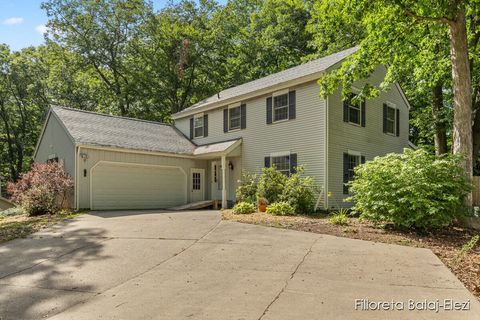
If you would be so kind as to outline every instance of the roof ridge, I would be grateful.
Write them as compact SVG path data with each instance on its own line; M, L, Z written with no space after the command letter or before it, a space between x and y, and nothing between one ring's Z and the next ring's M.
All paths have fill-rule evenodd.
M197 102L194 104L174 114L173 115L175 120L180 115L185 114L209 105L217 103L226 99L232 99L239 96L240 93L235 94L231 92L246 90L246 93L255 91L250 90L250 87L255 87L256 84L261 84L266 83L266 88L275 86L284 82L310 75L319 72L324 71L330 67L341 61L358 50L361 47L357 45L337 52L296 65L270 74L265 76L242 83L222 90ZM279 77L282 78L288 78L289 74L304 70L305 68L316 69L317 64L321 65L323 63L328 65L321 70L315 70L307 72L303 75L301 75L284 80L281 79L277 82L272 84L268 84L269 80L274 80ZM333 61L329 65L329 60L333 60L331 59L339 61ZM223 98L226 94L227 98Z
M85 113L102 116L120 119L129 120L148 123L166 126L173 127L172 125L167 123L150 120L147 120L129 117L120 116L103 113L92 111L75 108L57 105L52 105L51 107L52 109L57 108L72 111Z

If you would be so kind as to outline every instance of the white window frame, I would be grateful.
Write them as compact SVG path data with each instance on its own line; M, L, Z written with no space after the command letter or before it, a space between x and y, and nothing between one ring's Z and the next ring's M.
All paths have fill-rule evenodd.
M201 114L194 115L193 122L193 137L196 138L200 138L204 137L205 131L204 115L203 113ZM202 128L202 134L200 135L196 135L197 130L196 129L198 128ZM197 126L197 121L195 120L201 119L202 125L203 126Z
M233 131L240 130L241 128L241 120L242 116L241 111L241 104L235 104L237 105L232 105L228 107L228 131ZM239 123L238 127L232 128L231 125L231 113L230 113L232 109L234 109L237 108L239 109L239 115L238 117Z
M349 156L356 157L357 161L357 165L352 168L349 167L349 181L353 180L350 178L350 172L352 172L352 178L354 175L354 171L355 167L356 167L362 163L362 154L359 152L351 150L348 150L347 153Z
M387 102L384 103L387 105L387 113L386 111L387 120L386 118L387 124L386 131L385 133L389 135L396 136L397 126L396 128L397 118L397 106L393 103L387 101ZM388 118L388 108L392 109L394 110L394 114L393 119ZM389 132L388 129L388 121L393 121L393 132Z
M273 123L287 121L289 120L289 91L287 88L286 90L278 91L272 94L272 121ZM281 109L286 108L287 112L286 113L286 118L284 119L275 120L275 110L276 112L275 103L275 98L286 94L287 100L286 106L282 106Z
M288 170L286 169L278 170L278 168L275 169L278 171L287 174L287 175L290 174L291 170L291 153L289 152L276 152L270 154L270 166L273 167L274 165L273 160L274 158L287 157L287 156L289 157L288 166Z
M361 126L362 122L361 103L360 101L360 105L356 106L356 105L350 103L352 99L348 99L348 123L357 126ZM358 110L358 123L350 121L350 108ZM353 94L352 98L355 98L360 92L360 90L358 88L354 87L351 88L351 93Z

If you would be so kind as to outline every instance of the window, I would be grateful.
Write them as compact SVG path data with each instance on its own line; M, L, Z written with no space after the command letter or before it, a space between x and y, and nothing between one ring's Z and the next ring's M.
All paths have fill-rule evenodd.
M386 133L392 134L395 135L396 133L396 109L393 107L387 105L386 111Z
M200 173L194 172L192 175L192 189L195 190L201 190L201 182Z
M229 109L229 130L241 129L241 110L240 106L238 106Z
M359 102L353 102L354 95L350 95L345 102L347 106L348 117L348 122L360 125L361 123L361 103Z
M199 115L201 116L195 116L194 119L194 137L203 137L204 135L204 119L203 115Z
M290 155L284 155L282 156L272 156L271 159L271 165L276 168L276 170L288 175L290 172Z
M273 99L273 120L275 121L279 121L283 120L288 119L288 94L281 94L283 95L274 96Z
M353 180L354 176L354 168L360 164L360 156L358 155L353 155L349 154L348 157L348 162L347 166L348 170L348 181L349 181Z

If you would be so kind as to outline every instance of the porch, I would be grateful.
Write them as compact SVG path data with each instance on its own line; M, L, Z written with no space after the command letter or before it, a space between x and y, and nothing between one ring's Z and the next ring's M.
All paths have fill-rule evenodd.
M191 188L190 205L197 203L211 201L210 205L216 206L220 204L222 208L228 208L228 203L235 201L235 193L237 182L240 178L241 170L241 152L242 138L228 141L200 146L196 149L195 154L196 158L208 161L204 172L192 170L191 179Z

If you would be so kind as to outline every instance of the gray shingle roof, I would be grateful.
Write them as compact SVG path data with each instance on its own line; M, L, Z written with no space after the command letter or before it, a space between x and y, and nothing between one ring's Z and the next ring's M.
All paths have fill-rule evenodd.
M276 85L324 71L341 61L359 49L359 47L354 47L319 59L313 60L304 64L294 67L285 70L244 84L221 91L218 95L216 94L193 105L179 112L174 115L175 118L185 113L196 110L200 111L204 107L230 99L271 87Z
M135 119L107 115L75 109L60 107L52 107L52 110L58 117L73 138L76 144L81 144L110 147L114 147L139 150L192 155L196 146L174 127L166 124Z

